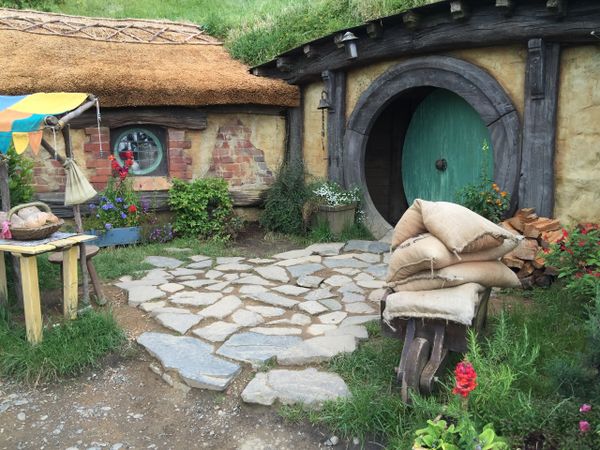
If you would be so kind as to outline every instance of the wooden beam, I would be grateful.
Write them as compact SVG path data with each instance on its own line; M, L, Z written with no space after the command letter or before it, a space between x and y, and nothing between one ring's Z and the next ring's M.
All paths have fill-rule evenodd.
M70 320L76 319L77 315L78 291L78 285L77 274L78 270L77 266L78 254L78 246L74 246L63 249L63 256L62 268L63 280L63 314L65 319ZM83 259L85 260L85 255Z
M26 330L27 340L32 344L36 344L42 341L42 320L40 298L37 259L36 255L30 256L21 255L18 257L20 264L20 270L22 277L21 283L23 295Z
M301 101L299 106L295 108L291 108L288 110L287 123L287 160L292 163L297 163L303 160L302 147L303 149L304 118L304 110L303 99L301 95Z
M307 58L315 58L319 54L314 46L310 44L305 44L302 49L304 54Z
M205 111L196 108L174 107L142 107L138 108L104 108L102 111L102 127L114 128L135 125L155 125L180 129L203 130L207 128L207 115ZM78 117L71 119L70 123L73 128L80 128L96 126L97 121L95 111L88 111Z
M277 69L283 72L288 72L291 70L292 66L292 62L291 58L282 56L282 57L277 58L276 63L276 65Z
M403 14L402 18L403 22L407 29L414 31L418 28L421 21L421 16L417 13L413 11L409 11L404 14Z
M57 129L61 129L72 120L80 116L85 112L96 105L97 100L95 96L92 95L88 96L88 101L72 111L59 118L55 116L51 115L46 117L44 121L46 125L53 127Z
M496 7L503 12L503 14L507 16L512 14L514 12L515 4L515 0L496 0Z
M0 306L6 306L8 301L7 277L6 271L5 256L5 252L0 251Z
M463 0L450 0L450 11L451 15L454 20L466 20L469 16L469 11L467 3Z
M366 25L366 28L367 34L370 38L375 39L381 39L383 36L383 27L380 21L376 21L378 22L371 22Z
M567 0L547 0L546 5L547 9L557 16L562 17L567 14Z
M552 217L554 204L554 162L556 131L556 116L558 104L558 98L560 67L560 45L555 43L549 44L540 39L531 39L528 44L528 54L526 79L524 119L523 126L521 176L519 187L519 207L533 207L540 216Z
M322 75L332 108L328 110L327 125L328 165L328 179L333 180L344 186L343 155L343 142L346 126L346 73L341 71L325 71Z
M49 153L52 158L57 160L62 164L66 163L65 162L65 158L58 153L45 139L41 139L41 145L44 150L48 153Z

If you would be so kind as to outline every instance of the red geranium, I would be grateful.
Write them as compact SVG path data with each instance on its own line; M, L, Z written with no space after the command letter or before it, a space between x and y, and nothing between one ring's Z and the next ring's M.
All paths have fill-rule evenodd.
M457 364L455 371L456 384L452 392L454 394L458 394L465 398L467 397L470 392L474 390L477 386L476 379L477 375L471 363L467 361L462 361Z
M134 213L137 212L137 207L133 204L129 206L128 210L130 213Z

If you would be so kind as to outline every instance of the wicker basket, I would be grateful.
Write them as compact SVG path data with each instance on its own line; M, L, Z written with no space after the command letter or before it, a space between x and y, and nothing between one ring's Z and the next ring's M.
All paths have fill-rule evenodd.
M61 218L58 223L48 224L41 227L33 228L17 228L10 225L10 229L13 239L18 240L34 240L45 239L60 229L64 222ZM7 219L10 222L12 215L16 214L18 211L26 207L34 206L39 208L44 212L50 213L51 211L50 207L44 203L40 202L31 202L33 203L22 204L14 207L8 212Z

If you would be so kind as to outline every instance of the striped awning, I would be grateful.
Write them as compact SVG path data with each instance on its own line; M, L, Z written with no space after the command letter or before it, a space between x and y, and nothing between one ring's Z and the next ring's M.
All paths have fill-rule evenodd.
M78 107L88 99L88 94L82 93L36 93L31 95L15 96L0 96L0 153L6 154L12 141L18 154L22 154L29 146L36 155L40 147L45 117L52 115L61 115Z

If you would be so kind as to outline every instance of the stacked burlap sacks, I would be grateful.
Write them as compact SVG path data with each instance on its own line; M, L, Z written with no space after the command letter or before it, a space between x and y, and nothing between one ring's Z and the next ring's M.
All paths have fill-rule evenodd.
M396 317L415 317L443 319L470 325L483 292L489 287L520 287L520 282L514 272L498 260L517 246L521 237L515 235L462 206L446 202L431 202L417 199L401 218L394 230L392 241L392 252L386 281L394 293L388 296L383 317L388 321Z

